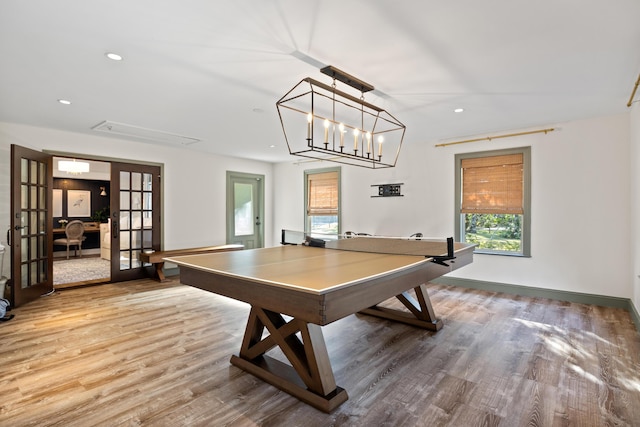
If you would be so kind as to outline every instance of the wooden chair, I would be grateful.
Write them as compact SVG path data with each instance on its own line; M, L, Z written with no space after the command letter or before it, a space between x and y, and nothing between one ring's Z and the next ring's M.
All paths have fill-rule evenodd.
M77 246L74 249L74 256L78 256L76 250L79 250L80 256L81 258L82 254L82 243L85 237L83 236L84 230L84 225L83 221L77 220L73 220L66 225L65 232L66 237L53 240L54 245L66 246L67 250L67 259L69 259L69 246Z

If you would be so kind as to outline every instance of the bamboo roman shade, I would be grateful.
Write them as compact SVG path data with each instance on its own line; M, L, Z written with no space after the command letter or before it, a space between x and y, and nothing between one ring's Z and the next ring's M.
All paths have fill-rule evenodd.
M326 173L308 174L308 196L307 215L338 215L338 172L324 172Z
M496 214L523 214L523 154L513 154L474 158L462 159L461 163L462 175L462 196L461 213Z

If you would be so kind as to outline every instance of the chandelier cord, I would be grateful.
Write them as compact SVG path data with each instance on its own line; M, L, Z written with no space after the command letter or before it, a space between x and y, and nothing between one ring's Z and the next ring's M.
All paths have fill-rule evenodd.
M334 77L332 86L333 90L333 94L332 96L333 100L332 105L332 121L333 125L332 140L332 146L335 151L335 131L336 109L336 78Z
M361 133L362 149L363 154L364 152L364 143L363 139L365 134L364 123L364 102L365 98L364 95L364 91L361 91L361 98L360 96L361 104L361 127L362 131Z

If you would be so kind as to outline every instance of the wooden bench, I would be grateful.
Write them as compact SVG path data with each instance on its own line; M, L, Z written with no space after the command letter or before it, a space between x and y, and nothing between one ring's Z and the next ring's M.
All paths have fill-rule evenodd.
M154 265L157 280L161 282L166 280L163 270L164 264L164 258L169 257L187 255L232 251L240 250L244 249L244 245L240 244L228 244L226 245L214 246L195 248L180 249L172 250L148 252L144 252L140 254L140 260L144 263L149 263Z

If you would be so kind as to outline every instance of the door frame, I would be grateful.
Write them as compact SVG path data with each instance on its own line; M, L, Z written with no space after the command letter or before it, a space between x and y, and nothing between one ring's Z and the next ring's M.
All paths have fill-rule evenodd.
M259 214L258 235L256 248L264 247L265 225L265 176L260 174L255 174L233 171L226 171L226 243L233 243L234 237L234 212L233 185L236 178L243 179L254 180L258 182L258 210Z
M139 160L124 159L122 158L81 153L52 150L42 150L42 152L50 155L53 157L63 157L98 161L110 163L116 163L145 166L154 166L160 168L160 177L164 176L164 164L162 163ZM161 251L164 247L164 180L160 178L159 188L160 202L160 206L157 213L160 217L160 224L159 228L160 236L159 248ZM110 282L115 282L120 280L116 277L114 281L113 274L111 274ZM111 257L111 263L118 262ZM111 198L114 193L113 188L110 195ZM114 211L110 208L111 217ZM122 280L130 280L126 278L122 278ZM53 170L51 168L51 175L53 174Z

